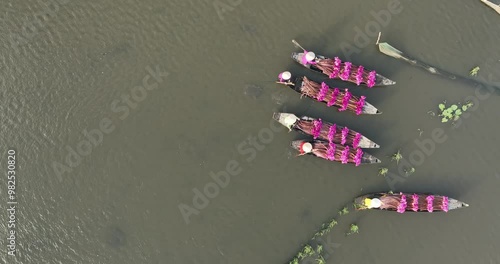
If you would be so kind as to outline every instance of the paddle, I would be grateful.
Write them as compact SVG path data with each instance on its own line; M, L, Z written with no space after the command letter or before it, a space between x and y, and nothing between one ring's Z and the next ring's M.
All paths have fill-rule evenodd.
M306 51L297 41L293 40L292 39L292 43L297 47L303 50L304 51Z

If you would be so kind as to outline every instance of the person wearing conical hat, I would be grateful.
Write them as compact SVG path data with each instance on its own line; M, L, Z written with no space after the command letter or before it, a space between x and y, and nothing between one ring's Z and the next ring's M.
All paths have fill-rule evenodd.
M381 200L377 198L369 199L371 198L367 198L364 200L364 204L367 208L371 209L372 208L380 208L380 207L382 204Z

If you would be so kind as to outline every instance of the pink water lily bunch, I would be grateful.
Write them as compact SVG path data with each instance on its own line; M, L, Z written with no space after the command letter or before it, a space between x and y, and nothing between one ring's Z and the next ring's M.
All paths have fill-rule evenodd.
M442 209L444 212L448 212L449 208L449 198L447 196L443 196L442 201Z
M356 154L354 159L355 165L355 166L359 166L361 163L361 159L363 155L363 153L362 149L358 148L356 151Z
M328 160L333 161L335 160L336 145L331 143L330 142L327 152L327 156Z
M346 148L342 151L341 156L341 162L344 164L348 163L349 149L349 147L347 146L344 147Z
M345 126L342 130L341 139L341 144L344 145L345 145L347 138L348 132L349 134L349 129L346 127Z
M363 82L364 68L363 66L359 66L356 74L356 84L359 85Z
M365 101L366 97L365 96L361 96L359 101L357 102L356 107L356 114L359 115L362 113L364 105L365 105Z
M351 67L352 67L352 63L350 62L346 62L344 63L344 67L343 71L340 76L340 79L345 81L349 79L350 75Z
M412 210L416 212L419 210L419 196L417 194L413 194L412 197Z
M350 98L351 100L352 94L348 91L347 87L345 90L345 94L343 100L343 104L341 108L340 107L339 111L343 111L347 110L347 109L349 102Z
M319 136L321 132L321 129L323 124L321 119L318 119L313 121L313 125L312 134L314 139L317 139Z
M329 78L333 79L337 77L340 71L342 62L338 57L335 57L334 60L334 64L332 72L329 77Z
M335 105L338 95L340 92L338 88L334 88L334 90L333 90L331 99L328 101L327 106L330 107L334 105Z
M368 87L371 88L375 85L376 77L376 73L375 71L371 71L369 74L367 84Z
M361 138L361 134L357 132L353 141L352 147L353 146L354 148L358 148Z
M407 206L406 195L403 195L405 194L400 193L401 197L400 202L398 205L397 210L398 213L404 213L406 209Z
M321 84L321 88L316 98L318 102L319 101L323 101L326 96L328 91L329 91L329 88L327 84L323 82Z
M435 196L431 195L426 197L427 205L427 211L429 212L433 212L433 205L434 197Z
M329 128L328 137L329 143L332 143L334 139L336 132L336 124L334 124Z

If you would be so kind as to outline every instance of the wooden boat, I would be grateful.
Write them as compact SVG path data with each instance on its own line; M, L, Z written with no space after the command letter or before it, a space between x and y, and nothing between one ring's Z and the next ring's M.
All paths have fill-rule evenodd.
M316 119L311 117L303 116L300 118L291 113L274 113L272 118L286 127L291 131L292 129L311 136L316 139L327 141L330 143L337 144L354 148L379 148L380 146L371 140L367 138L358 132L350 129L347 127L331 123L325 122L320 119Z
M347 88L343 89L331 87L324 82L320 83L315 82L304 76L293 77L291 73L286 71L279 74L277 83L285 85L304 96L306 96L320 102L324 103L329 107L333 106L338 108L339 111L343 111L347 110L356 113L357 115L364 114L382 114L379 110L369 103L365 101L365 96L358 97L351 94Z
M369 154L364 152L361 148L352 148L338 144L330 143L326 141L316 140L311 141L303 140L295 140L297 141L292 141L291 146L300 153L299 156L308 154L313 155L320 158L331 161L339 162L343 164L355 164L356 167L362 164L369 164L380 163L381 161L375 157Z
M410 212L444 212L469 206L469 205L460 201L450 198L446 196L427 194L401 193L398 194L394 193L373 193L357 197L354 202L354 207L358 210L376 209L381 210L395 211L399 213Z
M387 86L396 84L397 83L379 74L360 65L355 65L350 62L341 61L338 57L330 58L320 55L316 55L314 52L308 51L301 47L295 40L291 41L304 52L295 53L297 52L292 53L292 59L303 66L314 71L327 75L331 79L338 79L359 85L363 85L370 88L376 86Z
M486 0L481 0L481 2L482 2L493 9L498 13L500 14L500 3L494 3L490 1Z

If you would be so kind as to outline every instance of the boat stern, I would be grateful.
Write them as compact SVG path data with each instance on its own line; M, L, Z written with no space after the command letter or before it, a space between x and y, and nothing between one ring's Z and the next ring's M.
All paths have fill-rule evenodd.
M363 153L363 155L361 159L361 164L372 164L381 163L381 160L380 160L374 156L367 153Z
M375 107L371 104L367 102L366 101L363 107L363 114L382 114L382 112L380 111Z
M284 126L291 130L293 125L299 120L301 119L299 118L293 114L289 113L281 113L277 112L279 113L273 113L273 119L277 121Z
M469 207L469 205L463 202L459 201L455 199L449 198L448 209L449 210L459 209L462 208Z
M296 140L291 142L291 147L296 150L299 151L300 151L300 148L302 144L307 142L309 141L301 140Z
M364 136L362 136L358 144L358 147L361 148L380 148L380 145L376 144L376 143L369 139Z
M299 53L297 52L293 52L291 56L292 59L296 62L307 68L310 68L310 65L308 64L304 64L302 59L305 54L303 52Z
M386 86L395 85L396 83L396 82L385 77L377 73L376 78L375 86Z
M365 195L355 198L353 205L356 211L357 210L365 210L369 209L369 208L365 206L364 200L367 198L371 198L371 195Z

